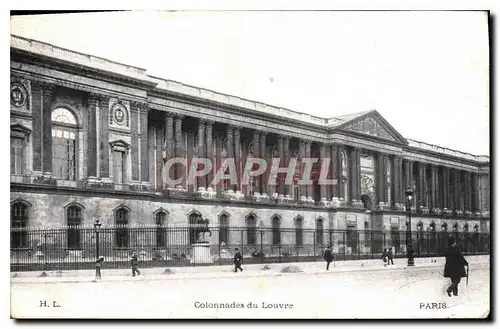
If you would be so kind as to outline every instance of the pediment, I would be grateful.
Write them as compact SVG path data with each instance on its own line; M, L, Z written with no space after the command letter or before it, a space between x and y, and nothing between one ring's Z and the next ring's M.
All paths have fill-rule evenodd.
M407 140L392 127L378 112L374 110L367 113L359 117L357 117L343 123L337 127L338 130L351 131L362 134L372 136L383 139L398 143L408 144Z

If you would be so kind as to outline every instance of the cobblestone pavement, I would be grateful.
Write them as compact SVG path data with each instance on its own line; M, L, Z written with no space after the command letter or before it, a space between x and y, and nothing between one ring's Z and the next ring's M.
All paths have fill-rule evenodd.
M12 317L27 315L34 317L151 318L348 318L474 318L487 316L490 308L490 267L488 263L471 265L470 279L467 287L464 279L460 284L460 296L449 298L444 291L450 281L442 277L443 267L384 268L379 270L351 271L333 271L325 274L313 273L287 273L271 276L249 276L244 273L230 273L217 277L200 277L187 280L181 278L166 280L143 280L147 277L137 277L132 280L70 283L55 282L43 284L12 282ZM225 308L214 308L216 303L228 303ZM249 308L249 303L253 303L256 307Z

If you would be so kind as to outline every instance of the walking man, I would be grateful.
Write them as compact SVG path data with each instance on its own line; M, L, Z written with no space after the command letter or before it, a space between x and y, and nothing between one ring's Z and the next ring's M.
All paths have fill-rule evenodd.
M387 264L390 265L394 265L393 258L393 254L392 247L390 247L387 256L388 257Z
M243 258L241 253L239 252L238 248L235 248L234 262L235 266L235 272L239 271L237 270L243 271L242 267L241 266L242 262L242 258Z
M330 263L333 261L333 255L329 245L328 244L324 252L324 258L326 262L326 270L329 270Z
M451 279L451 284L446 291L450 298L452 292L454 296L458 296L458 286L460 282L462 277L466 277L466 272L464 266L469 266L468 263L460 252L458 248L454 237L450 237L448 243L449 241L449 247L445 254L446 260L444 271L444 277L447 277Z
M137 275L140 275L140 272L137 267L138 267L138 263L137 254L134 252L131 258L132 274L133 277L135 277L137 272Z

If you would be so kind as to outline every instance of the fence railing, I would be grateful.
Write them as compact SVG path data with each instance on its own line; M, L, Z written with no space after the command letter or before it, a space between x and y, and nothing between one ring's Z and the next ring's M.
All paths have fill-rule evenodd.
M11 229L11 271L42 270L63 270L93 268L97 254L104 256L107 268L125 268L129 266L132 253L137 253L141 267L188 266L201 265L193 260L193 248L199 240L200 227L166 227L162 226L130 227L125 226L103 227L97 233L94 228L71 226L60 229L47 229L15 228ZM408 237L408 231L339 230L317 229L222 227L213 227L204 235L209 245L210 260L202 265L223 265L232 263L235 248L239 248L243 255L245 263L259 263L321 261L324 249L330 244L336 260L371 259L380 258L384 248L392 249L395 257L406 257ZM412 232L414 257L443 256L448 244L448 236L454 236L461 251L468 255L490 253L490 234L474 232L420 232ZM96 239L100 243L97 249Z

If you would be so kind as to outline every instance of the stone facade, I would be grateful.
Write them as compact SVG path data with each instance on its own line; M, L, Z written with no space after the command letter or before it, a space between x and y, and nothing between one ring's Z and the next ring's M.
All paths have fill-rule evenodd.
M23 201L30 208L26 226L53 228L67 226L66 206L74 204L82 208L82 225L91 225L96 218L106 225L115 224L114 210L121 205L129 209L129 225L155 224L154 212L161 208L168 211L168 225L187 226L189 212L196 209L215 226L222 211L228 213L230 227L245 227L245 217L251 213L266 227L271 227L271 217L281 217L281 228L294 228L294 218L303 217L303 229L314 229L319 217L325 230L406 229L405 191L408 186L414 190L412 228L421 223L426 228L433 223L438 227L444 223L458 223L461 231L466 222L471 228L478 224L482 231L489 230L490 191L489 158L467 154L405 139L375 110L328 119L320 118L212 92L172 82L147 75L145 70L70 51L35 41L11 36L11 140L15 140L16 163L11 174L11 206ZM183 157L190 161L196 156L214 158L217 168L225 157L236 157L240 163L251 157L271 158L279 156L286 165L293 158L331 157L330 175L338 180L338 185L285 186L281 182L275 187L268 186L265 179L257 179L250 187L242 187L240 181L235 185L211 186L209 182L215 171L192 187L186 186L186 170L181 165L172 169L169 176L182 179L176 186L167 186L162 175L162 164L174 157ZM74 174L70 180L53 171L54 132L57 128L75 133L74 163L59 167ZM56 121L50 115L59 107L67 110L74 116L75 124ZM283 242L293 243L291 234L283 234Z

